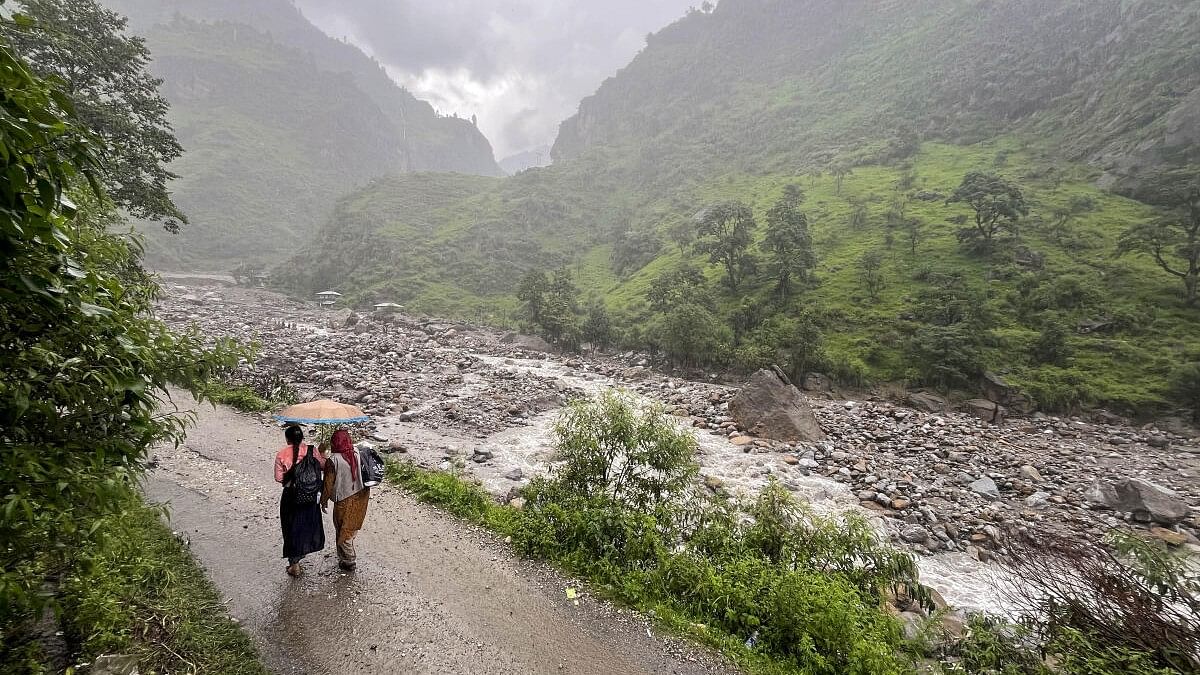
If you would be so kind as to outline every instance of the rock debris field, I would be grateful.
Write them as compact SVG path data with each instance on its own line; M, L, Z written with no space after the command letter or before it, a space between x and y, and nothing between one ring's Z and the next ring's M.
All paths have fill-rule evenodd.
M472 474L501 501L515 497L516 489L553 462L553 423L560 408L574 398L617 387L662 406L697 435L701 477L708 490L747 496L773 477L822 512L860 511L898 544L919 553L923 580L960 608L1004 611L995 584L1007 540L1019 531L1051 531L1095 538L1124 522L1172 545L1200 549L1200 441L1182 424L1124 426L1109 414L1090 419L1031 416L994 424L973 405L975 414L925 411L880 398L840 400L822 382L807 398L825 439L785 444L752 435L730 416L729 404L739 389L722 383L690 381L656 371L647 355L581 356L551 354L540 340L450 321L326 310L265 291L236 288L209 281L192 281L195 285L169 285L157 313L173 328L199 327L205 336L251 339L260 344L260 359L238 377L267 387L286 382L302 399L329 398L357 404L373 416L371 435L382 451L405 454L421 465ZM937 397L922 395L908 399L927 407Z

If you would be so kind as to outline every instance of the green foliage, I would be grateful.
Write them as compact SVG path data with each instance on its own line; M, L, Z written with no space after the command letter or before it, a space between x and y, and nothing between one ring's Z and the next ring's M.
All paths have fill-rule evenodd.
M1173 373L1171 383L1171 392L1174 397L1189 408L1192 412L1193 420L1200 421L1200 362L1193 362L1181 366Z
M63 622L70 641L80 646L79 659L88 660L106 652L137 655L140 669L146 672L197 672L236 675L258 675L266 672L250 639L228 617L222 599L188 551L162 523L157 510L144 507L136 496L129 494L119 518L107 520L95 535L100 544L62 579Z
M92 0L17 0L17 9L35 23L31 26L21 22L0 22L0 35L29 61L39 75L61 80L81 123L98 135L109 149L101 171L109 199L135 217L162 222L167 231L176 232L187 218L173 202L166 182L177 177L165 168L167 164L180 157L183 151L167 119L168 105L159 92L160 81L146 72L151 57L143 39L125 35L127 20Z
M242 412L253 413L268 412L278 408L276 404L258 395L251 387L244 385L232 385L220 380L213 380L202 385L199 389L205 399L215 404L221 404L228 405Z
M883 264L883 255L877 251L868 251L861 256L858 262L861 272L863 285L872 303L878 301L884 286L884 278L882 270Z
M648 329L652 344L663 351L674 363L687 367L705 365L721 365L728 359L733 339L732 332L707 308L698 304L687 302L672 308L664 315L655 319Z
M712 296L708 288L708 283L700 269L690 265L685 265L661 273L652 280L646 293L646 299L653 312L666 313L678 307L688 304L699 305L711 310L715 307Z
M736 359L737 365L744 370L755 370L776 364L780 365L794 382L800 382L805 374L816 371L827 365L821 322L815 312L805 311L792 316L776 315L762 324L737 350Z
M1031 356L1037 363L1063 366L1069 358L1072 352L1067 340L1068 332L1062 324L1055 322L1051 322L1044 327L1031 349Z
M172 382L196 389L200 383L232 368L244 353L225 340L208 350L198 334L174 335L150 314L157 287L140 268L138 239L110 233L115 216L101 196L96 168L107 152L100 140L79 128L68 96L35 75L6 47L0 47L0 153L4 190L0 190L0 416L0 479L6 487L0 518L0 629L6 636L44 604L43 583L73 567L91 549L95 532L119 509L129 487L136 479L149 444L181 439L184 419L159 413L159 397ZM73 203L63 195L73 190Z
M748 251L754 231L757 226L751 209L743 203L734 201L715 204L704 209L698 217L696 225L698 237L694 245L697 251L708 255L711 263L721 264L725 268L726 281L731 290L737 291L741 281L755 269L754 257Z
M816 265L816 257L813 251L807 216L800 209L804 199L803 193L798 186L790 185L784 188L784 194L767 213L767 225L761 247L767 255L767 276L775 281L775 291L781 300L786 300L791 296L795 281L806 281L810 272Z
M639 510L665 502L671 496L680 494L694 481L698 468L693 459L697 446L695 438L686 430L675 425L659 409L639 410L630 396L608 391L593 401L583 400L571 404L560 416L554 428L558 441L555 447L556 460L563 463L555 472L555 481L565 489L587 498L604 498Z
M524 328L537 332L552 343L568 349L578 349L582 334L578 303L579 292L566 269L558 269L550 277L540 270L531 270L522 277L516 295L522 303L521 318Z
M775 482L742 508L703 496L695 482L694 438L658 412L637 410L630 398L609 394L591 402L579 402L564 414L558 442L560 460L548 478L536 478L523 492L523 509L497 506L482 490L451 475L426 472L409 465L392 465L390 475L420 497L510 536L515 547L526 554L548 558L591 581L600 592L644 610L719 647L755 672L867 673L910 673L898 624L878 607L882 592L900 583L916 589L914 558L876 540L869 525L859 519L840 521L816 517Z
M1184 298L1187 306L1194 306L1200 298L1200 167L1151 177L1144 182L1152 192L1146 199L1164 210L1164 214L1157 220L1135 225L1121 235L1118 245L1118 254L1135 252L1150 256L1162 270L1179 279L1184 287Z
M929 326L918 330L910 340L909 351L920 383L940 388L944 390L957 387L971 387L983 371L982 354L978 338L971 330L958 325L948 326Z
M662 248L662 242L655 233L647 231L629 230L619 234L615 239L611 256L614 271L619 275L623 275L629 272L639 270L657 258Z
M1021 218L1029 214L1029 208L1020 188L1012 182L994 174L971 172L964 177L962 182L949 198L948 203L966 203L974 213L974 227L961 229L957 234L959 240L972 250L991 255L996 236L1004 232L1016 237L1019 233L1018 224Z

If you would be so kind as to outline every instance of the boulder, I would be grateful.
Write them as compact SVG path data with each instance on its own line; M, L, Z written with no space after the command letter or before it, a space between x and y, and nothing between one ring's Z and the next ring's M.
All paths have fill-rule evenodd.
M510 345L523 350L549 353L554 351L553 347L543 339L537 336L526 335L513 332L505 335L500 339L500 343Z
M1026 415L1032 412L1034 408L1033 401L1026 395L1007 383L1002 377L988 371L982 378L982 390L986 399L999 405L1007 408L1020 415Z
M1084 496L1094 504L1118 511L1131 513L1138 520L1155 522L1166 525L1172 525L1181 521L1187 517L1189 510L1188 504L1174 491L1142 479L1134 478L1126 478L1108 484L1097 480Z
M998 487L994 480L986 476L969 484L968 488L974 492L990 499L998 499L1000 495Z
M962 411L978 418L984 421L996 424L1003 424L1006 415L1006 411L1004 407L990 400L982 399L973 399L964 403L961 407Z
M827 376L820 373L806 373L802 380L801 387L804 391L815 392L832 392L834 388L832 379Z
M755 373L748 382L729 403L729 413L742 428L760 437L787 442L815 442L826 438L807 401L778 366L773 366Z
M909 405L917 409L932 413L942 413L949 409L949 402L943 397L933 393L921 391L908 393L906 400Z

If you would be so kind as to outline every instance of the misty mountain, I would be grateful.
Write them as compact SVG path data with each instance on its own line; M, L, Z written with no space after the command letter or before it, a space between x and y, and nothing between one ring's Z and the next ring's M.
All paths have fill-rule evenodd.
M512 155L500 160L499 165L507 175L512 175L531 168L547 166L551 163L551 148L546 145Z
M629 345L655 346L660 317L646 302L654 280L683 262L704 269L715 318L734 336L729 358L759 358L746 352L765 320L818 308L825 318L826 368L844 382L919 381L930 357L914 350L920 337L939 333L920 303L946 293L980 309L986 328L958 326L952 344L975 344L971 368L998 369L1048 407L1100 402L1135 411L1163 404L1169 371L1180 355L1200 356L1200 316L1180 308L1178 282L1142 256L1114 257L1119 236L1129 225L1154 219L1155 209L1127 197L1145 176L1200 161L1200 6L1171 0L1015 1L724 0L712 13L697 11L651 37L645 49L562 124L551 167L499 180L405 177L381 181L339 203L335 215L294 261L315 260L310 277L280 284L302 292L333 286L355 300L389 299L427 312L516 320L516 284L528 270L568 268L586 300L605 302ZM745 201L760 222L750 251L758 256L767 212L789 183L802 187L818 265L813 284L791 305L779 303L764 280L731 291L721 285L721 269L680 237L705 207L728 199ZM1030 206L1018 236L989 260L972 254L959 242L961 220L970 213L947 199L970 171L996 173L1020 187ZM1049 364L1029 355L1048 324L1078 328L1069 333L1070 359ZM886 290L863 291L861 260L874 254ZM902 225L918 222L910 247Z
M287 0L190 1L110 0L106 4L130 17L132 31L145 36L154 57L153 72L164 80L162 91L171 104L171 120L187 153L171 167L181 178L171 185L177 201L192 221L181 234L172 236L152 228L148 232L148 260L154 266L223 271L242 261L269 267L307 239L317 224L325 220L338 197L380 175L412 171L446 171L501 176L488 141L470 121L442 116L390 80L384 71L357 48L324 35Z

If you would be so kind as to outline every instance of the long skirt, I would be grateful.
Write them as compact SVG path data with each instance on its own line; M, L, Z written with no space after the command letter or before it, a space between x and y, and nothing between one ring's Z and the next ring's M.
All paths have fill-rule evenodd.
M323 549L325 544L325 537L319 503L299 506L295 505L291 487L282 491L280 503L280 519L284 543L282 558L297 559Z
M369 502L370 488L364 488L353 495L334 504L333 520L336 531L336 539L339 561L346 563L355 563L356 555L353 543L353 538L362 527Z

